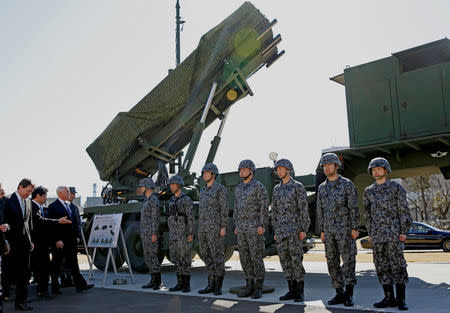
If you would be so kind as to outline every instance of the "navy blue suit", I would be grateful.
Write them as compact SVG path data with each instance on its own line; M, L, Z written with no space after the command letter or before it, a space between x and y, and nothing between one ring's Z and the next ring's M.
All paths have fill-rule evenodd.
M12 195L4 200L4 221L10 225L10 229L6 233L6 237L9 243L11 250L9 254L3 260L7 268L4 272L2 267L2 280L3 296L10 296L10 286L14 281L16 285L16 304L23 304L27 297L27 290L30 267L30 249L31 245L32 215L32 208L30 199L25 199L25 216L23 213L17 196L14 192Z
M0 254L3 254L6 250L6 246L5 242L6 238L4 233L0 231ZM5 202L4 198L0 198L0 224L4 224L4 216Z
M79 219L74 214L71 209L69 210L63 205L59 199L57 199L48 206L47 213L48 218L58 219L65 216L72 221L72 224L59 224L55 226L55 228L50 237L52 248L53 259L52 260L52 292L55 293L59 291L60 287L58 279L61 272L61 266L64 259L67 267L73 275L75 287L79 291L83 290L87 284L80 272L77 257L77 229L74 225L79 224ZM64 245L63 249L57 249L56 244L60 239Z
M31 255L31 269L35 277L34 277L38 284L37 287L37 292L47 293L48 289L48 278L50 274L50 257L49 259L50 247L49 237L51 234L51 230L55 228L59 221L56 219L45 218L42 214L40 207L36 203L32 202L32 218L34 227L31 235L35 248Z
M7 251L6 250L6 238L4 233L0 231L0 254L2 254ZM5 202L4 198L0 198L0 224L4 224L4 217ZM4 269L5 270L8 271L7 265L3 264L8 261L6 256L2 258L2 273ZM0 306L2 306L2 297L0 297Z
M70 208L72 212L73 221L73 229L75 230L76 236L77 238L81 239L81 219L79 211L79 209L72 201L70 204Z

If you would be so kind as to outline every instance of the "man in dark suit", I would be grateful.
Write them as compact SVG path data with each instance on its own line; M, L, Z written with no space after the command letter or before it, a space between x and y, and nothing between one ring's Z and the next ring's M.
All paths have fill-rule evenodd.
M73 229L75 230L77 243L78 245L81 241L81 220L80 216L79 209L74 203L74 200L76 196L77 192L75 187L69 187L70 195L68 199L69 205L72 212L73 218ZM72 276L70 271L67 267L65 262L63 262L60 278L61 283L61 287L69 287L74 285L73 282Z
M32 308L26 305L29 269L29 263L30 253L34 248L31 238L32 222L32 211L31 200L27 198L32 194L34 186L30 179L23 178L19 185L17 191L10 196L6 198L4 205L4 220L9 226L9 230L5 233L10 247L10 251L6 258L8 263L15 265L7 268L12 274L16 287L16 293L15 306L16 310L31 310ZM3 296L5 299L11 296L10 288L11 282L4 284L2 279Z
M0 255L7 254L9 253L9 246L6 240L6 238L4 232L8 231L9 225L5 224L4 221L4 217L3 219L4 213L5 202L4 199L5 193L0 184ZM0 297L0 313L3 313L2 304L2 297ZM2 261L4 261L4 258L2 258Z
M50 260L49 256L50 250L50 238L49 238L52 225L63 224L69 224L73 223L65 217L67 216L56 219L45 218L45 214L44 205L47 200L47 189L41 186L35 188L32 194L32 219L34 227L31 234L35 248L31 255L31 267L34 277L37 282L37 293L38 297L48 297L48 280L50 273Z
M75 223L76 225L75 218L68 202L65 202L69 199L70 193L68 187L64 186L59 186L57 190L58 199L57 199L49 205L47 212L47 217L57 219L66 216L72 221L72 225L56 225L56 229L52 233L51 239L53 248L52 273L52 294L59 294L61 289L58 279L60 272L63 259L65 259L66 265L72 273L76 290L78 293L91 288L95 285L88 285L80 272L77 257L77 241Z

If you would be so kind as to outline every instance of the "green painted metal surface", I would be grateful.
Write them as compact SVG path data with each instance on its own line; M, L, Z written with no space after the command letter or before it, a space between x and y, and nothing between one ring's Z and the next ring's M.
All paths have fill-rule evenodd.
M365 64L345 69L343 74L332 79L345 84L350 142L350 147L358 147L439 134L449 133L450 109L450 42L447 38L411 49L395 53L390 57Z
M345 149L330 149L341 157L343 164L340 173L354 182L358 191L361 211L362 209L361 200L364 188L373 183L373 179L367 172L367 166L373 157L384 157L389 161L392 169L391 178L400 178L441 173L448 179L450 178L450 154L441 153L450 150L450 41L446 38L441 40L396 53L387 58L361 65L345 69L344 73L331 79L345 86L347 106L350 147ZM316 171L318 184L325 179L319 166Z

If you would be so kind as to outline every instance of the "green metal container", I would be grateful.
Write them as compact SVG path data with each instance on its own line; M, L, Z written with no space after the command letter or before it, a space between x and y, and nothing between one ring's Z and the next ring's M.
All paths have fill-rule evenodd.
M396 53L389 57L365 64L345 69L343 74L336 76L330 79L345 85L350 143L352 148L389 142L447 133L449 132L450 106L450 41L447 38Z

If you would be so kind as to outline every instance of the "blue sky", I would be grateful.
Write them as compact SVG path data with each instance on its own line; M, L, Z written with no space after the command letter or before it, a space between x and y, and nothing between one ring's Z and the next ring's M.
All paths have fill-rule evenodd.
M86 1L82 0L40 1L2 0L0 4L0 132L1 136L0 161L0 180L8 192L12 192L22 177L28 177L50 189L51 195L59 184L76 185L83 196L91 195L93 182L101 184L96 170L85 149L120 111L127 111L167 75L167 69L174 67L175 1ZM231 110L216 161L221 171L233 171L242 158L252 158L258 166L270 165L268 154L273 151L292 160L297 174L313 173L323 148L348 145L348 135L344 87L329 81L329 77L340 74L347 65L356 65L386 57L392 53L450 36L450 1L279 1L253 0L253 4L270 19L279 19L273 32L282 34L283 40L279 46L287 53L269 69L264 68L250 79L249 83L255 95L241 100ZM235 10L244 1L180 0L182 17L186 22L182 35L182 60L195 49L201 36ZM214 123L204 133L192 170L199 171L207 155L210 141L216 133L218 124Z

